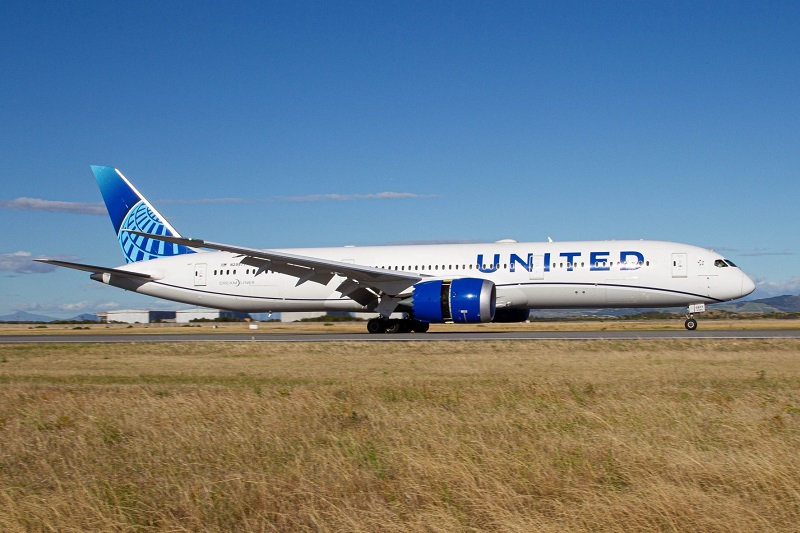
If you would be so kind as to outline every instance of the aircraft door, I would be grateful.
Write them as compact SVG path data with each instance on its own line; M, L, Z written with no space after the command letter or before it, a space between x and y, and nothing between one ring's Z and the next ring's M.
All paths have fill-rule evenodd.
M687 260L687 253L672 253L672 277L674 278L687 277L688 273Z
M194 286L206 286L206 263L199 263L195 264L194 281Z

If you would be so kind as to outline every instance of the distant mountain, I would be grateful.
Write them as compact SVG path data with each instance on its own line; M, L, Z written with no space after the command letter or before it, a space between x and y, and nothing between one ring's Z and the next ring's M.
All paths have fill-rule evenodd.
M86 322L84 321L100 322L99 318L96 314L84 313L68 319L65 319L65 321L72 322Z
M784 295L775 297L753 300L732 302L724 304L715 305L714 308L732 312L773 313L791 313L800 312L800 295Z
M11 314L0 316L0 322L50 322L56 320L55 318L47 316L34 314L22 311L17 311Z

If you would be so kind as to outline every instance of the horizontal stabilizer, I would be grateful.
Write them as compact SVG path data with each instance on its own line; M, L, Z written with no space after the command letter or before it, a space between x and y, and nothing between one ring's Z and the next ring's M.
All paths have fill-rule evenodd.
M49 259L34 259L34 261L88 272L95 274L101 274L106 273L129 278L155 280L156 278L151 275L147 274L119 269L69 262Z

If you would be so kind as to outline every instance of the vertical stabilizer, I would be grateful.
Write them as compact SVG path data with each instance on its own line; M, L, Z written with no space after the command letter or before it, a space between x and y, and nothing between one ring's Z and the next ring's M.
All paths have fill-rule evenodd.
M180 254L195 253L192 249L182 245L168 243L145 237L133 235L123 230L134 230L146 233L179 237L181 236L164 218L136 189L118 170L112 167L91 165L91 167L104 200L127 263Z

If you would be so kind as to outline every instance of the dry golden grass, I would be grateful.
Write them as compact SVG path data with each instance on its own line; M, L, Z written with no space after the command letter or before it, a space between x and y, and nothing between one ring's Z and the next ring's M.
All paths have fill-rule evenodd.
M795 531L800 515L800 340L695 341L594 341L398 343L218 343L0 346L0 531Z

